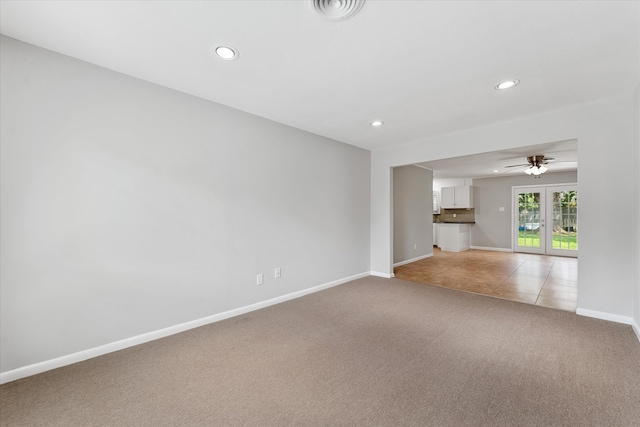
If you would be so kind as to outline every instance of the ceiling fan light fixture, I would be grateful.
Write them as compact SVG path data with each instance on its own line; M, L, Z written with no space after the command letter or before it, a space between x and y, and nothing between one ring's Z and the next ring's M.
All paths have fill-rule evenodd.
M504 81L495 86L496 91L497 90L503 90L512 88L519 84L520 81L516 79L512 80L510 80Z
M539 166L531 166L524 171L528 175L538 176L547 171L547 168L543 166L537 167Z
M555 159L551 158L546 158L542 155L535 155L527 157L527 162L528 160L529 166L523 171L528 175L533 175L534 177L538 177L549 169L545 165L546 162Z
M549 170L546 165L553 162L554 164L558 159L554 157L547 157L543 155L532 155L526 157L527 163L510 165L504 166L505 169L518 168L513 170L520 170L521 167L526 167L523 171L528 175L532 175L536 178L539 178L541 174L543 174ZM577 163L575 162L567 162L570 163Z

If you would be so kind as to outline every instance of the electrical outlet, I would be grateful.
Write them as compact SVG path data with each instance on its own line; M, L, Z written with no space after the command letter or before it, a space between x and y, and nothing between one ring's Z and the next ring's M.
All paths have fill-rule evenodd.
M275 268L274 275L275 278L277 279L281 277L281 269L279 268Z
M257 277L257 285L262 285L264 283L263 278L263 274L258 274Z
M417 244L414 244L414 250L418 249L417 248Z

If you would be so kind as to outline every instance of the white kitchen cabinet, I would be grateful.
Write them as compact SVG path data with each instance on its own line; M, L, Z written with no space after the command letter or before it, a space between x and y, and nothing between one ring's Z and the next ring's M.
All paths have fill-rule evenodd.
M473 208L473 186L456 186L454 187L442 187L441 192L441 207L447 209L452 209Z
M442 251L459 252L470 249L470 224L439 223L438 243Z

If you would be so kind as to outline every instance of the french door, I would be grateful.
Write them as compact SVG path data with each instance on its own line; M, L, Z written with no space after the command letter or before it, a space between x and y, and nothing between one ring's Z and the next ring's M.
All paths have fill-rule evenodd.
M552 186L530 187L514 187L513 197L514 227L514 252L520 252L578 257L578 194L576 185L554 185Z

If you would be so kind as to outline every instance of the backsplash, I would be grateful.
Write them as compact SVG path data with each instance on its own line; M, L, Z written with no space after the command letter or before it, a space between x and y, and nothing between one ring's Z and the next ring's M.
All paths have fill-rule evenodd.
M471 209L441 209L441 214L433 214L433 222L441 222L464 223L475 222L475 211L472 207Z

